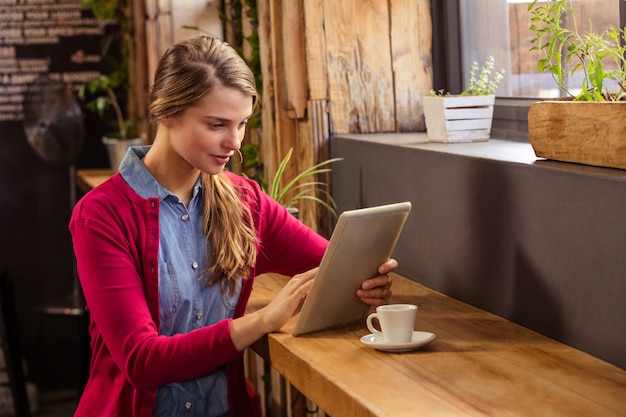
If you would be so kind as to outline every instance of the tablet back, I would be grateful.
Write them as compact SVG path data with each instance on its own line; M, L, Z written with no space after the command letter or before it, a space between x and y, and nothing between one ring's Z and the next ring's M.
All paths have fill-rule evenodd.
M356 295L357 290L365 280L378 275L378 267L390 258L411 208L411 202L406 202L346 211L341 214L336 225L309 294L304 303L292 333L296 336L358 321L363 318L368 308Z

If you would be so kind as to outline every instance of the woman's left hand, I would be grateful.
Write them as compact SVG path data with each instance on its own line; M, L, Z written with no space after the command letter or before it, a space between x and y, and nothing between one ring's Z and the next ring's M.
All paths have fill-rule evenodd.
M362 282L361 288L357 291L357 295L363 302L372 306L371 310L380 305L388 304L392 293L391 289L392 281L391 277L388 274L397 268L398 264L395 259L391 259L379 267L378 271L380 275Z

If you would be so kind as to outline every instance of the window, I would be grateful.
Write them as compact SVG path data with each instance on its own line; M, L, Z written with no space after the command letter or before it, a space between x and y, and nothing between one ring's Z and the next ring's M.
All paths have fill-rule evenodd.
M532 0L433 0L431 5L434 25L433 58L434 66L434 89L443 88L454 93L459 92L464 88L471 63L475 61L483 63L488 55L493 55L496 61L496 67L505 67L506 75L498 91L494 120L494 134L507 137L527 136L525 129L527 106L538 98L559 97L559 89L549 73L539 73L536 66L538 52L530 52L532 34L529 29L529 14L527 10ZM626 23L626 0L574 0L578 30L589 28L590 21L595 33L609 26L623 27ZM575 75L569 82L575 92L580 84Z

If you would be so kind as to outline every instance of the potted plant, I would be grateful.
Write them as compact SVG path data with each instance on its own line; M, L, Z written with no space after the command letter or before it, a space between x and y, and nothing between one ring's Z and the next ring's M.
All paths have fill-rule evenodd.
M303 199L311 199L327 209L334 215L336 215L335 211L336 205L331 195L324 187L325 183L309 178L332 171L327 166L332 163L344 159L342 158L334 158L323 161L304 170L297 175L285 185L281 185L283 175L285 168L291 157L294 148L290 148L280 164L270 183L271 184L267 192L271 197L294 213L294 203ZM318 197L318 195L326 196L328 202Z
M101 138L107 149L111 166L114 170L118 168L125 153L129 146L142 145L145 141L145 135L138 136L133 122L124 116L124 112L116 95L114 88L116 84L115 80L109 76L102 75L84 84L79 88L78 95L82 100L88 97L94 97L86 103L86 107L97 114L104 119L108 119L109 111L112 111L114 118L113 125L116 129L110 131Z
M503 68L491 76L495 66L495 59L489 55L484 66L480 67L476 61L472 63L467 88L459 95L451 95L442 90L436 92L431 90L431 95L423 98L424 111L427 134L430 141L447 143L460 142L470 142L487 141L490 136L496 90L503 77L504 72Z
M540 3L536 0L529 5L531 16L530 30L535 33L531 43L531 51L540 51L541 57L537 62L539 71L549 71L562 91L566 92L569 98L564 100L547 100L531 104L528 116L529 139L537 156L563 161L626 169L626 145L623 140L626 127L626 29L612 26L599 33L590 32L580 33L576 24L570 29L563 24L565 14L571 14L575 23L575 12L571 0L549 0ZM579 92L571 92L564 83L569 71L583 74Z
M258 146L254 144L245 144L241 150L243 156L242 167L242 174L256 181L264 192L286 208L297 217L299 211L294 205L300 200L307 199L315 201L336 216L334 199L325 188L326 183L313 179L317 175L328 173L332 170L328 166L332 163L342 160L344 158L334 158L323 161L304 170L282 186L285 169L291 158L294 148L289 149L270 181L266 182L261 174L262 168L258 161ZM325 199L318 197L322 195Z
M130 7L125 0L80 0L82 5L90 8L95 16L101 23L105 30L101 52L107 72L87 82L79 88L78 95L85 103L86 108L94 113L107 122L107 131L102 139L108 151L111 167L116 170L129 146L140 145L145 142L145 134L139 135L136 128L138 124L132 115L129 101L132 34L133 30L130 17ZM119 46L119 51L112 52L115 46Z

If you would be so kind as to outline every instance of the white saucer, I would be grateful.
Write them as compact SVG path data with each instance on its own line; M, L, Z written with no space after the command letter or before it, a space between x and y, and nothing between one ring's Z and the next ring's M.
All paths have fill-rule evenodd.
M380 351L393 352L404 352L414 350L431 342L436 337L434 333L419 331L414 331L411 342L403 343L392 343L386 342L377 335L371 334L361 337L361 342Z

